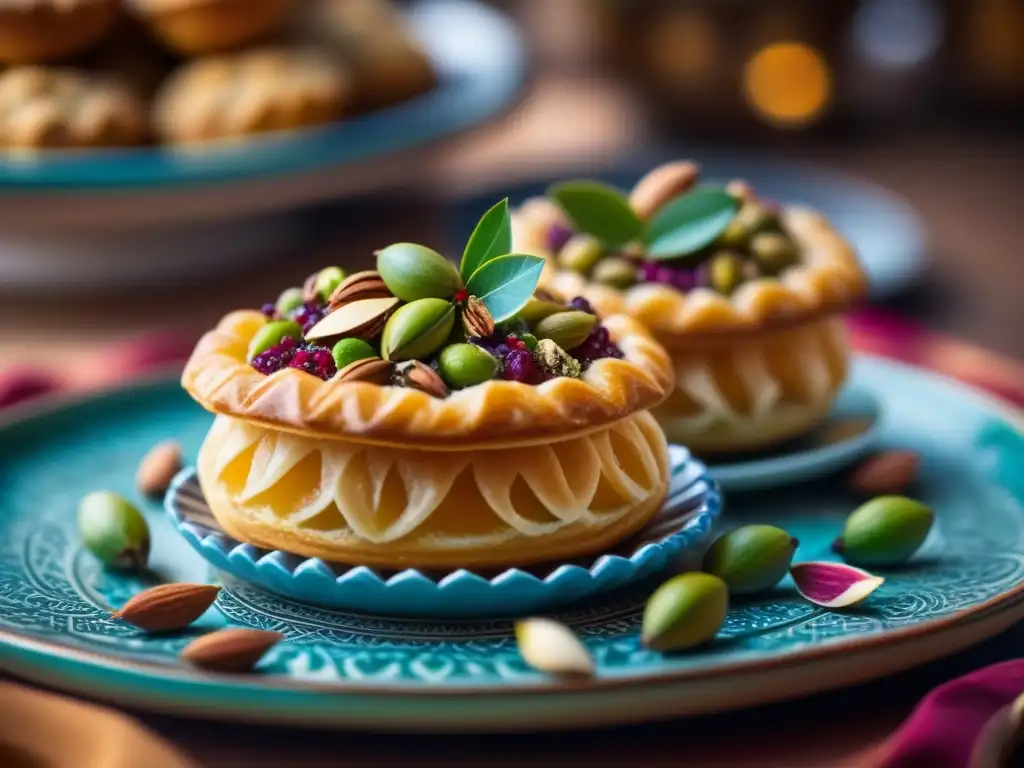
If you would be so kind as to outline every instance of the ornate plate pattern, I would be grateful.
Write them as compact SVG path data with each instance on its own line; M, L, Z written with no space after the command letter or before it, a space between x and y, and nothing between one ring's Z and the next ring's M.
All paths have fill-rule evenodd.
M563 609L555 615L576 629L598 661L595 681L560 684L524 666L505 619L436 620L379 617L302 605L226 576L222 594L195 631L229 624L281 629L288 638L265 658L259 676L203 676L180 666L175 655L193 634L150 637L110 620L108 612L148 582L106 572L76 545L75 506L83 492L103 486L132 497L135 463L153 442L176 434L192 456L210 421L170 384L143 386L25 417L0 428L0 665L32 679L126 704L201 715L395 729L530 729L620 722L748 705L864 680L959 650L1024 617L1024 440L1019 415L956 385L912 368L860 358L854 380L880 394L884 402L882 444L914 448L924 457L920 496L936 508L938 523L920 555L908 567L883 572L888 582L857 611L831 612L806 604L785 581L772 595L735 604L718 640L698 652L664 657L642 648L638 639L641 610L651 583ZM801 540L798 559L829 558L828 546L853 503L832 483L729 497L729 524L761 520L785 526ZM194 580L208 577L208 566L173 529L156 504L145 507L155 540L152 578Z
M512 616L550 609L601 594L654 575L690 555L700 558L708 542L712 526L722 507L722 500L705 467L682 448L672 451L672 480L664 508L646 528L616 549L595 558L525 570L507 569L490 576L462 570L446 573L425 573L415 569L392 571L342 565L259 548L233 540L221 531L203 498L194 469L182 470L169 490L164 504L176 528L194 549L216 569L280 595L324 607L386 615L443 618Z

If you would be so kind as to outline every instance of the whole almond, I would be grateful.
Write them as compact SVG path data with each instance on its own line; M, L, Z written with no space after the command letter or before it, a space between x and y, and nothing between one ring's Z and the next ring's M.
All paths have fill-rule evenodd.
M181 448L177 442L170 441L157 444L146 454L140 463L137 472L137 486L142 493L148 496L158 496L163 494L167 489L175 475L179 472L182 466Z
M332 293L328 300L328 306L332 311L352 302L365 299L388 298L393 296L378 272L370 270L353 274L344 280Z
M113 614L113 618L119 619L149 632L162 632L182 629L193 623L212 605L220 590L218 586L204 584L177 583L162 585L146 590L134 596Z
M849 477L849 487L857 493L867 496L887 495L902 492L916 480L919 466L919 455L911 451L901 450L882 451L859 466Z
M361 381L385 386L392 383L393 363L377 358L367 358L351 363L336 374L333 380L348 382Z
M700 172L699 165L689 161L675 161L658 166L645 175L634 187L630 194L629 201L632 208L639 218L646 221L653 217L666 203L689 190L698 180Z
M400 365L395 371L395 375L401 385L417 389L438 398L444 398L448 396L449 390L443 379L433 368L419 361L414 360Z
M494 319L484 303L474 296L470 296L466 301L461 313L463 326L467 336L488 337L494 333L495 326Z
M181 659L197 667L212 671L237 673L251 671L268 650L281 641L283 637L282 633L246 628L231 628L217 631L200 637L188 644L181 652Z

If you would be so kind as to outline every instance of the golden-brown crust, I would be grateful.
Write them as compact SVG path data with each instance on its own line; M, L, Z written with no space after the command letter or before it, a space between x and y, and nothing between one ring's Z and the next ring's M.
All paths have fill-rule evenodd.
M111 80L99 75L87 75L71 70L27 66L10 69L0 74L0 146L15 149L110 147L138 144L147 137L147 127L142 105L130 91Z
M29 2L7 2L0 2L0 62L11 64L26 64L41 63L63 59L83 52L99 42L114 27L119 8L118 0L80 0L76 1L36 0Z
M452 449L463 450L474 445L492 447L536 443L555 438L564 439L608 425L660 403L668 394L673 382L669 356L638 323L624 316L606 318L604 323L627 359L602 359L592 364L580 379L560 378L535 386L499 379L452 393L447 399L438 399L418 390L400 387L383 387L363 382L324 381L296 369L285 369L267 377L246 363L246 352L250 339L267 320L257 311L239 311L230 314L201 339L183 373L182 386L207 410L306 435L439 450Z
M294 8L294 0L131 0L134 10L167 46L185 55L199 55L233 50L264 40L282 28L290 11Z
M292 129L331 122L341 116L348 105L352 87L351 80L332 58L314 49L296 48L260 48L237 54L209 57L187 64L171 76L158 95L155 107L155 126L164 139L172 143L183 144L233 138L263 132Z
M542 277L542 287L562 297L586 296L601 314L624 313L644 323L668 348L714 342L723 335L748 334L799 324L814 318L843 311L864 296L867 281L851 246L820 213L801 207L789 207L782 210L782 224L802 248L803 262L779 276L760 278L744 284L731 296L724 296L710 289L700 288L685 292L660 284L641 284L623 291L591 283L579 274L561 270L552 270Z

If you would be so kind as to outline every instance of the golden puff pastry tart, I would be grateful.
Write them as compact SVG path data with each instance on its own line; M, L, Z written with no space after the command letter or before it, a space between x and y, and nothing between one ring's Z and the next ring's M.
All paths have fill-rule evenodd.
M37 64L67 59L97 45L114 27L120 8L120 0L0 0L0 62L11 64Z
M0 148L17 152L33 152L40 149L113 147L139 144L149 136L144 107L132 92L115 80L102 75L63 69L32 66L22 66L0 72Z
M764 449L805 433L824 420L847 376L849 357L842 314L866 292L866 278L850 245L821 214L804 207L781 205L759 198L746 182L733 181L724 188L699 184L699 167L683 160L660 166L644 177L628 195L598 182L570 182L554 185L547 196L526 201L513 215L516 248L546 258L541 286L558 297L584 295L601 314L625 314L643 323L670 352L676 378L675 391L653 411L670 441L686 445L700 455L717 455Z
M388 568L472 569L525 565L601 552L643 527L661 507L668 485L668 444L648 409L664 401L673 381L668 355L639 323L625 316L599 319L583 300L567 304L535 291L543 260L507 252L512 238L506 204L489 212L470 241L460 268L425 246L401 242L377 252L377 270L345 275L338 267L322 270L260 310L231 312L199 342L185 370L182 385L205 408L217 415L198 458L198 477L211 510L227 534L254 545L337 562Z
M241 53L211 56L186 63L169 77L157 95L154 107L154 126L163 140L170 144L187 145L219 140L238 140L254 134L295 129L328 123L339 118L348 110L352 92L351 76L332 57L314 48L255 48Z
M126 0L135 14L168 48L182 55L193 56L236 50L266 40L283 27L290 13L296 6L296 0Z

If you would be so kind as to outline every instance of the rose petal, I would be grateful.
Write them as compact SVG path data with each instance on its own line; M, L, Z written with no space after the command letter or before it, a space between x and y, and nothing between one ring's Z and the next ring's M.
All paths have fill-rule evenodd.
M548 619L534 618L516 622L515 633L521 655L528 664L537 670L555 675L570 676L589 676L593 674L594 664L591 655L571 630L558 622Z
M790 573L801 595L816 605L828 608L838 608L849 607L860 603L884 583L884 579L857 568L845 564L829 562L807 562L793 565L790 569Z

